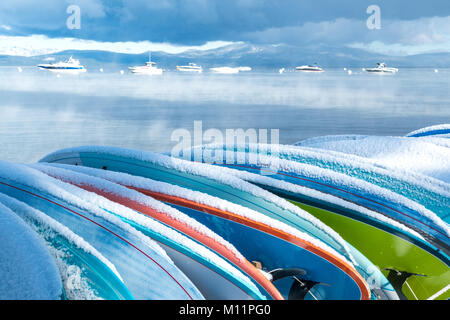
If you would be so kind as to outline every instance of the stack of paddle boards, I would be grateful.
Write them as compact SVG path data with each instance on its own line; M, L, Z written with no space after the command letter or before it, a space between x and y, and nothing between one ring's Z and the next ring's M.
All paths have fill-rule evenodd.
M404 171L380 158L371 157L368 150L375 151L379 137L357 136L332 136L305 140L293 146L257 144L219 144L198 146L173 155L105 146L86 146L60 150L46 156L36 164L16 164L0 160L0 299L257 299L329 300L410 299L450 299L449 245L450 189L444 169L434 170L429 174L419 169ZM450 147L442 136L448 135L448 128L440 126L422 129L407 136L383 141L387 146L432 143L431 150ZM367 151L358 150L352 143Z

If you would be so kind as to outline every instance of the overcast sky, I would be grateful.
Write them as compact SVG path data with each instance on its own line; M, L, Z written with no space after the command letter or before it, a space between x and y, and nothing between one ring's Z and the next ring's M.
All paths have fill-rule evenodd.
M160 49L175 52L189 48L206 49L241 41L257 44L275 44L284 43L307 47L312 46L356 47L375 52L400 55L430 52L450 52L450 0L338 0L179 0L0 0L0 53L20 51L21 46L38 46L66 49L71 46L100 47L102 42L109 42L108 48L118 48L122 51L136 52L152 43ZM366 12L367 7L374 4L381 8L381 30L369 30L366 26L366 21L369 16ZM66 21L69 16L65 9L73 3L81 8L81 29L67 29Z

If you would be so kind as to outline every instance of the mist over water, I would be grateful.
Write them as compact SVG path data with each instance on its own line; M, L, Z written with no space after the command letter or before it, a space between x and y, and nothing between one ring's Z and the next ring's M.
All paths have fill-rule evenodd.
M279 75L276 69L272 72L244 72L236 75L186 74L167 72L161 76L140 76L129 74L123 65L102 73L89 70L86 74L57 76L53 73L25 67L21 73L14 67L0 68L0 145L2 149L2 159L26 162L36 161L46 154L60 148L89 144L111 145L155 151L168 151L177 143L171 140L172 131L178 128L193 130L194 120L203 120L203 131L213 127L221 130L242 128L280 129L280 143L290 144L309 137L338 134L402 135L413 130L430 125L450 122L450 69L444 69L436 73L431 69L401 69L398 74L384 76L367 74L355 69L350 76L343 69L327 70L322 74L305 74L290 72ZM120 69L125 70L125 74L120 76Z

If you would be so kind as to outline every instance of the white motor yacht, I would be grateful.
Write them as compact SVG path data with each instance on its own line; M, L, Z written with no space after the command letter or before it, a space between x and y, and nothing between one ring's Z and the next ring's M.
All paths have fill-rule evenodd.
M386 63L377 63L377 67L373 68L366 68L365 71L371 73L385 74L386 73L393 74L398 72L398 70L397 68L387 67Z
M210 71L214 73L225 74L235 74L239 73L240 69L239 67L213 67L215 68L210 68Z
M178 71L187 72L195 72L202 73L203 70L202 67L197 65L198 64L192 63L187 64L189 65L180 66L176 66L176 68Z
M305 65L296 67L296 71L305 72L321 72L325 71L323 69L319 67L315 64L316 65Z
M133 66L128 68L132 73L136 74L155 75L160 75L164 72L163 71L162 69L156 67L156 63L151 61L151 55L149 55L149 61L143 66Z
M86 70L84 66L80 65L80 61L71 57L66 61L61 61L56 63L44 64L39 64L38 66L40 69L47 70L54 72L78 73L85 72L86 72Z

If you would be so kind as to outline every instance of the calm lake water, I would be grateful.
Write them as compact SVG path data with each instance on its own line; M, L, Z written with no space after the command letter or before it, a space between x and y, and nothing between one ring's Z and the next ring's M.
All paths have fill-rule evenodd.
M327 70L322 74L304 74L289 72L279 75L276 69L272 72L248 72L235 75L189 74L167 72L162 76L139 76L128 74L125 65L102 73L92 71L77 76L65 75L58 77L54 74L29 67L20 72L14 67L0 67L0 135L1 159L25 162L36 161L46 154L61 148L82 145L112 145L160 152L169 150L177 143L171 140L171 134L177 127L192 131L195 120L203 120L203 131L214 127L225 133L225 129L279 129L280 143L291 144L303 139L316 136L342 134L403 135L413 130L430 125L450 122L450 69L440 70L436 74L433 69L401 69L399 74L382 76L366 74L359 69L349 75L342 69ZM126 72L122 75L118 72L121 68Z

